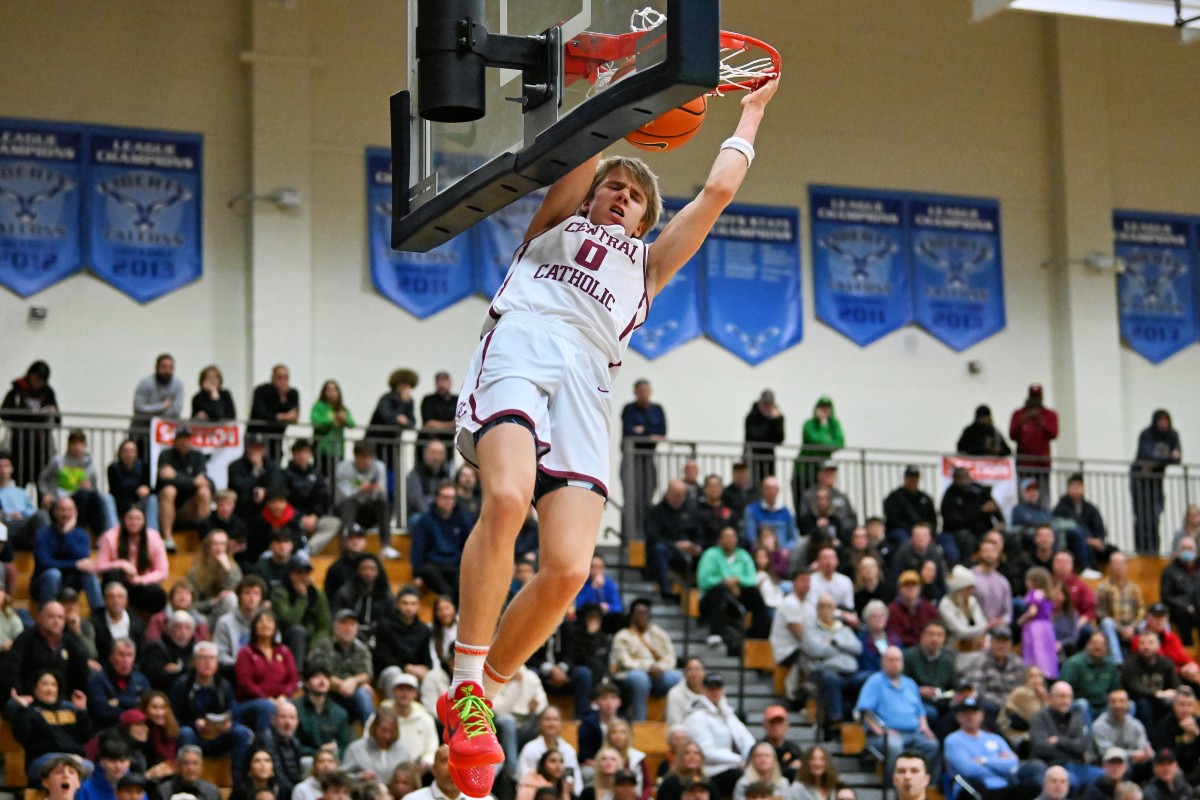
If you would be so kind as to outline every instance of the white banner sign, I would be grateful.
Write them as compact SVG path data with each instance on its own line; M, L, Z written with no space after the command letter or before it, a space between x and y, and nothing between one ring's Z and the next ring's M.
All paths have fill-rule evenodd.
M207 474L216 491L227 487L228 466L244 454L244 425L236 422L221 422L213 423L193 421L186 424L191 430L193 448L207 456ZM151 475L152 485L156 484L158 459L161 453L173 446L175 430L181 423L177 420L154 418L151 422L150 462L152 466Z
M1011 524L1011 514L1018 501L1018 485L1016 468L1014 459L1003 457L982 457L942 456L939 480L939 507L943 496L953 481L953 474L956 468L963 467L969 471L973 482L990 488L992 497L1004 515L1006 524Z

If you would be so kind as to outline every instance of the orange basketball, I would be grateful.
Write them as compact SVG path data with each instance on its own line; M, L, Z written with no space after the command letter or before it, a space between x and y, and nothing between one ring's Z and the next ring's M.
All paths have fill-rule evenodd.
M707 107L707 96L703 95L677 108L671 110L625 137L626 141L641 149L656 151L665 151L675 149L690 140L700 128L704 121Z

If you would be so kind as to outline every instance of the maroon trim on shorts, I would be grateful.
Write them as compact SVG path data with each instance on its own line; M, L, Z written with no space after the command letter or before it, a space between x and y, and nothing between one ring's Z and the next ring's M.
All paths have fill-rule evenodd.
M525 421L532 433L538 452L538 459L550 452L552 446L538 437L535 424L526 412L516 409L506 409L489 415L485 420L478 417L476 404L473 394L468 397L472 418L481 428L501 417L510 416L515 416Z
M491 340L494 334L494 329L485 335L479 370L478 370L476 383L474 388L477 389L479 388L486 359ZM473 398L472 400L472 408L473 406Z
M595 477L575 472L553 470L539 464L538 470L546 474L560 479L586 481L595 485L603 491L606 501L609 495L608 490L605 484Z

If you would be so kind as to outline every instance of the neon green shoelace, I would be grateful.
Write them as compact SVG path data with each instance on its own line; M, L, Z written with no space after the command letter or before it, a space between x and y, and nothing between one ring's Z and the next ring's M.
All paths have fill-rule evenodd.
M493 733L492 724L494 713L483 698L470 693L466 693L454 702L453 709L460 717L465 735L470 738L483 734Z

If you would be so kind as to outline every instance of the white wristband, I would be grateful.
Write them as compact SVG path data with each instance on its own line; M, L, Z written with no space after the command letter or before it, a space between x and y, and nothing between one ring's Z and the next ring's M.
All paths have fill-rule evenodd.
M729 138L723 142L720 149L732 149L738 151L746 157L749 166L752 165L755 155L755 148L750 142L743 138L734 136Z

